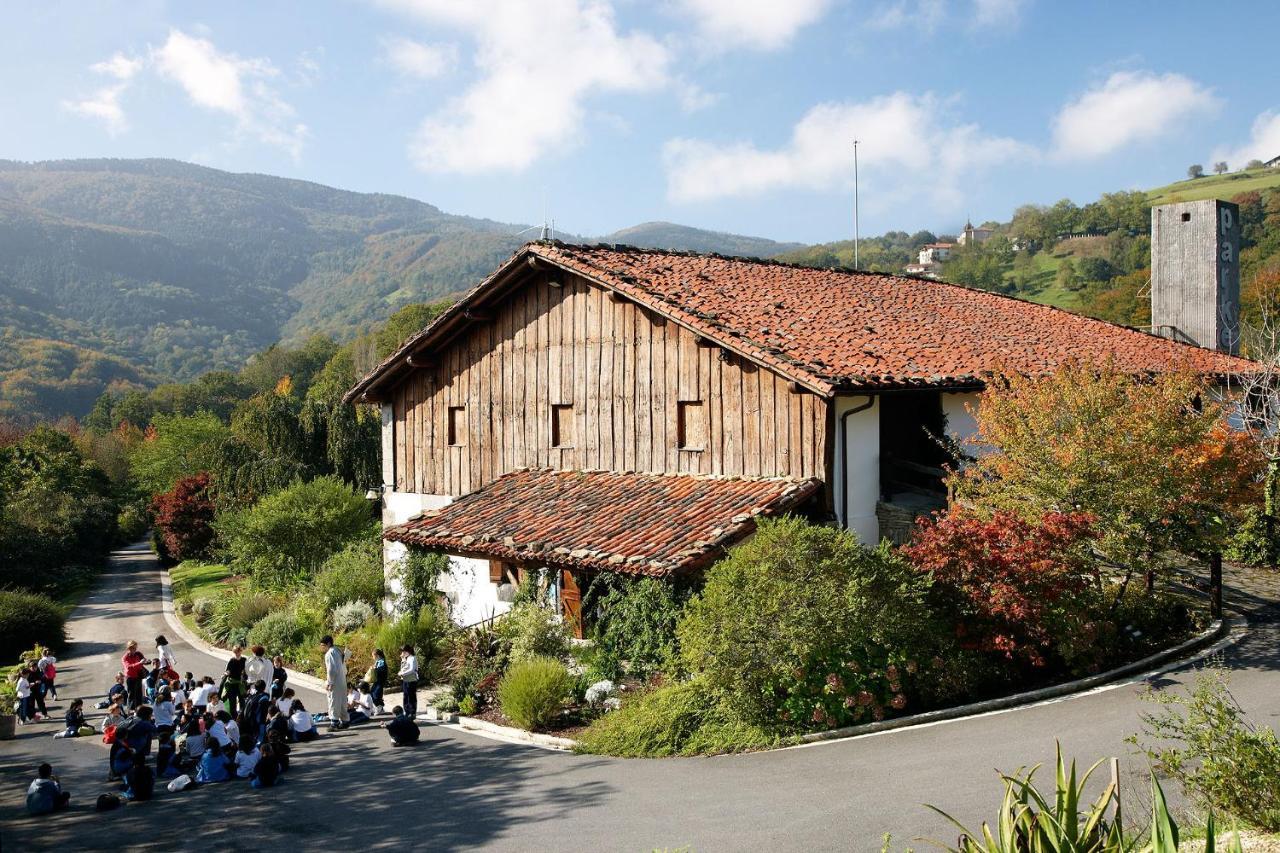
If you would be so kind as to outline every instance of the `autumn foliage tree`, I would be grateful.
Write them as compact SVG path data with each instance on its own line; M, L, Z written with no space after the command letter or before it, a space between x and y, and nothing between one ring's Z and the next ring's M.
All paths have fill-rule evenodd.
M1031 522L1009 511L997 511L986 519L959 507L918 528L911 542L902 549L909 561L932 577L934 594L947 599L945 609L956 614L955 634L963 647L1034 667L1045 666L1046 658L1062 634L1061 601L1077 597L1098 580L1097 567L1087 551L1094 534L1088 514L1050 512Z
M982 396L976 412L978 430L972 441L984 450L977 462L950 478L955 495L985 518L1008 512L1032 524L1048 513L1088 512L1092 517L1097 550L1120 565L1151 567L1160 555L1172 551L1205 556L1221 547L1230 513L1244 504L1255 490L1260 466L1257 447L1245 435L1228 427L1223 405L1214 401L1213 392L1189 372L1173 372L1139 379L1109 366L1100 369L1070 364L1043 378L1015 378L991 387Z
M180 561L204 556L212 543L214 535L212 524L215 514L215 506L211 494L209 473L202 473L180 479L169 491L158 494L152 499L151 510L157 542L162 556L175 561Z

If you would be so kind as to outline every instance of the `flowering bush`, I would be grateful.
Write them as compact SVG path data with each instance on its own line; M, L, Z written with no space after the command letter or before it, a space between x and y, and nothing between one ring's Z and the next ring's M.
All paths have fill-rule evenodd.
M1059 637L1055 632L1062 610L1071 610L1076 596L1082 595L1097 578L1097 571L1086 550L1094 536L1088 515L1080 513L1046 513L1038 523L1029 523L1009 512L1000 511L985 520L964 509L953 508L950 512L922 525L902 552L917 567L934 579L934 591L955 615L955 633L962 646L1040 668Z
M159 549L165 558L179 562L204 556L213 540L214 533L212 525L215 509L210 488L210 476L202 472L193 476L182 478L168 491L157 495L152 499L151 510Z

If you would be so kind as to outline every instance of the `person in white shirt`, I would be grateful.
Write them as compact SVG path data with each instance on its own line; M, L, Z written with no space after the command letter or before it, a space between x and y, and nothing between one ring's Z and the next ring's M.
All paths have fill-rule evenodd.
M207 736L216 742L219 749L235 742L228 734L225 717L229 721L229 715L224 711L218 716L206 713L205 718Z
M292 688L286 688L283 693L282 697L276 701L281 713L287 717L292 713L292 708L295 698L295 694Z
M416 659L412 645L405 644L401 650L401 665L398 673L402 683L402 705L406 716L411 720L416 717L417 709L417 684L419 676Z
M346 685L346 666L345 655L335 646L331 635L326 635L320 639L324 653L324 661L326 676L326 688L331 729L336 731L347 727L348 723L347 705L343 689Z
M208 709L210 698L216 691L211 678L206 677L195 689L192 695L193 706L202 713Z
M274 666L269 658L265 658L265 648L260 645L254 645L251 650L254 655L247 661L245 669L248 684L253 685L259 680L268 686L273 682Z
M16 686L16 693L18 701L18 723L24 725L31 719L31 704L32 688L28 677L30 672L24 668L19 675Z
M170 695L176 708L181 708L185 706L187 695L181 686L181 681L176 679L170 683Z
M234 718L230 718L225 721L226 734L232 743L238 744L241 738L241 734L238 722Z
M372 718L375 712L375 707L368 683L362 681L357 689L353 689L349 702L349 720L352 725L364 722Z
M315 728L311 714L307 712L302 702L294 699L290 711L290 728L296 741L303 742L314 740L318 738L318 733Z
M170 645L167 639L164 635L158 635L155 639L157 648L156 652L156 656L153 662L154 665L162 674L167 670L172 670L176 673L176 658L171 650Z
M247 779L252 775L262 755L251 737L247 736L240 742L240 750L237 754L235 760L236 774L238 778Z
M175 704L171 697L168 687L162 685L157 692L156 698L153 708L153 721L158 729L167 729L172 733L175 717Z

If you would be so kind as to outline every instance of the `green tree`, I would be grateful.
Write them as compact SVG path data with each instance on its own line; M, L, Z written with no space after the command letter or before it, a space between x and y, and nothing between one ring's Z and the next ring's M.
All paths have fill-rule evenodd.
M1219 161L1214 164L1213 168L1214 174L1225 174L1229 169L1227 162L1223 161Z
M1254 170L1264 168L1265 164L1262 160L1254 158L1248 161L1246 165L1246 170Z
M1198 179L1204 175L1204 167L1200 164L1193 164L1187 168L1187 176L1191 179Z
M268 588L283 588L310 580L326 560L349 543L367 535L372 524L368 502L335 477L320 477L308 482L298 482L265 497L252 507L223 513L213 525L234 567L249 574L258 585Z
M212 471L220 447L230 436L229 428L215 415L207 412L199 412L190 416L161 414L156 415L142 442L133 449L130 460L134 478L145 495L149 496L169 491L179 479L205 471Z
M1084 283L1078 273L1073 259L1068 258L1063 260L1058 269L1055 280L1057 285L1063 289L1069 291L1076 291L1083 287Z

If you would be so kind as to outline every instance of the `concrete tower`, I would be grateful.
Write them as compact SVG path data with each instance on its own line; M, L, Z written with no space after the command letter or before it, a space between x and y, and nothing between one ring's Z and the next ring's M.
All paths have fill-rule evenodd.
M1210 199L1156 206L1152 209L1151 290L1153 331L1158 335L1208 348L1236 354L1239 347L1240 270L1239 266L1240 222L1237 204Z

